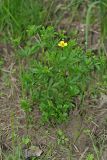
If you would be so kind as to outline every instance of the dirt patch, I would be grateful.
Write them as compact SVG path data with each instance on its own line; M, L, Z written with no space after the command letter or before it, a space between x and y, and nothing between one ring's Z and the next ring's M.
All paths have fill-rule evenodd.
M0 134L2 138L3 142L5 140L7 141L4 143L9 143L7 142L12 140L11 139L12 131L11 133L12 124L15 129L22 127L23 129L24 127L24 125L21 125L20 121L25 121L25 116L24 112L20 109L19 105L20 93L20 89L18 83L17 76L15 76L16 74L17 67L15 63L14 54L15 53L9 50L8 52L8 48L4 45L3 46L1 49L1 57L3 58L4 64L3 68L1 70L0 85Z

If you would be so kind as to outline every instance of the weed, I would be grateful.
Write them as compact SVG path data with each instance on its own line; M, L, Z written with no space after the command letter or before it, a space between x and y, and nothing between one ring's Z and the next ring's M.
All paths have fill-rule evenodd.
M31 143L31 141L29 137L28 136L26 137L22 137L22 143L26 145L30 145L28 144Z
M106 89L107 87L107 74L106 76L107 61L105 55L96 55L87 49L88 47L88 37L90 24L93 20L92 16L92 9L95 7L99 13L98 21L100 21L101 35L101 47L106 49L107 31L107 17L105 16L107 12L107 7L106 0L94 0L86 2L89 6L87 13L86 20L86 53L77 43L75 39L68 38L65 34L56 32L53 27L42 27L42 25L47 26L51 24L57 28L61 20L67 18L67 21L62 20L68 28L72 26L68 21L72 22L78 19L78 10L81 11L80 5L85 2L81 0L67 0L60 2L61 1L45 0L19 0L2 0L0 3L0 40L5 41L10 40L16 52L16 57L18 57L19 63L19 74L21 85L21 96L20 105L26 114L26 127L28 130L29 124L33 122L32 113L34 107L38 107L41 111L43 123L50 122L62 123L64 121L68 120L69 111L78 108L82 107L86 96L92 92L96 93L96 87L99 92L107 93ZM14 113L11 117L12 141L12 148L11 153L3 155L4 159L9 160L24 160L22 149L23 144L27 146L31 145L31 141L28 135L22 138L21 143L19 142L19 138L16 133L15 120ZM90 131L87 131L88 136L90 137L97 160L100 159L102 151L104 148L104 143L105 139L103 137L97 142L101 147L100 151L94 139L95 138ZM0 57L0 76L2 70L4 73L2 79L6 88L11 86L10 75L10 71L2 69L4 61ZM57 159L54 156L54 145L52 146L48 146L48 151L41 157L32 159ZM64 146L68 141L68 139L62 130L58 130L57 135L57 143ZM86 160L94 160L94 154L89 153L86 158ZM77 29L70 34L77 38ZM70 148L69 159L72 159L71 150ZM0 92L1 99L5 93ZM80 100L79 104L75 103L76 99ZM7 63L5 67L11 68ZM32 145L31 148L36 149ZM89 90L92 86L92 91ZM5 60L7 60L7 56Z
M27 132L30 126L31 126L33 122L33 118L30 114L32 109L30 104L28 100L29 99L24 98L26 99L21 99L21 100L20 104L22 109L23 109L26 114L26 124Z
M95 141L93 133L88 129L83 131L85 132L83 133L85 133L90 137L93 147L96 157L97 160L100 160L101 156L100 150L98 148ZM89 154L87 157L87 159L89 159L90 160L90 159L94 160L94 155L93 154ZM101 149L102 151L102 148Z
M60 41L60 35L51 27L46 28L42 27L37 29L34 36L34 40L32 42L32 37L27 41L25 46L18 51L18 53L22 59L26 61L26 68L22 70L21 77L21 81L25 95L24 95L30 103L29 108L35 104L39 107L42 114L42 118L44 122L52 121L57 119L57 122L61 122L67 120L68 116L69 110L74 108L75 106L73 101L74 97L81 96L87 92L89 84L92 79L92 72L101 73L103 69L103 66L105 66L106 60L104 56L96 56L91 53L91 55L84 53L83 49L77 44L75 40L71 40L68 42Z
M92 154L88 154L86 158L86 160L94 160L94 155Z
M66 144L69 140L68 139L65 135L62 130L58 130L57 132L58 140L57 141L58 145L61 144L62 145Z

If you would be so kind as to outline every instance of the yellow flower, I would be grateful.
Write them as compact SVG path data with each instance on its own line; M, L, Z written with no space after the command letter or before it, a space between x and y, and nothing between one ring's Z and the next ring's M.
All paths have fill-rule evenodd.
M68 45L66 41L65 43L63 40L59 42L58 45L59 47L63 47L62 48L67 46Z

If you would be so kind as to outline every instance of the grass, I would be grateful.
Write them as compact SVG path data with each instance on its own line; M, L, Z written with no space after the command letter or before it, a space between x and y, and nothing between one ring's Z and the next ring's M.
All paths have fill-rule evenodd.
M86 19L86 50L88 46L88 37L90 22L92 18L92 13L91 13L93 9L93 8L97 8L95 9L99 12L98 17L99 18L97 18L99 22L98 23L100 26L101 31L100 36L100 41L101 47L102 47L104 52L106 53L106 48L105 43L107 35L107 29L106 16L103 15L106 15L107 5L105 1L105 0L101 1L96 1L91 3L88 8Z
M23 0L17 1L19 0L13 1L15 0L8 0L4 1L4 0L1 2L0 9L0 31L2 31L7 34L5 35L9 37L8 38L4 37L7 39L12 36L13 37L19 37L23 35L24 36L25 31L28 25L42 25L45 21L46 16L47 12L48 11L44 8L44 4L43 1L39 0L34 1L32 0L26 0L26 2Z

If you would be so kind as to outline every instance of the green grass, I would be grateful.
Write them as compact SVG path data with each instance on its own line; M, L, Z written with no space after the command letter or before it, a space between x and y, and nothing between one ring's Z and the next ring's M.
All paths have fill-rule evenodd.
M6 33L7 36L12 36L18 37L24 35L26 29L28 25L40 25L44 23L46 17L47 11L45 8L42 0L35 0L37 1L31 0L25 0L27 1L21 0L2 0L0 6L0 31ZM8 38L10 37L6 37Z

